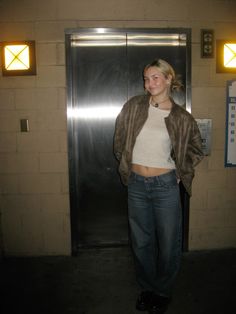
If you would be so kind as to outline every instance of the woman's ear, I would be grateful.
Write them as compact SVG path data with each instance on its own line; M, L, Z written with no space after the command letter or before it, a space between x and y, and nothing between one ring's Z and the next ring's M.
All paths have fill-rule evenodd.
M167 78L167 84L170 85L171 85L172 80L172 76L170 73Z

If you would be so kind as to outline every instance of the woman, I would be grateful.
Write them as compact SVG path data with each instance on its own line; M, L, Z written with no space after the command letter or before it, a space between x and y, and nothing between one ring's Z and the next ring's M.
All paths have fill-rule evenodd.
M194 167L200 162L203 157L200 132L194 119L187 111L175 103L171 97L172 90L181 89L181 83L176 77L174 70L166 61L159 59L146 66L143 73L144 85L147 95L136 96L130 99L123 107L117 118L114 142L114 152L119 162L119 170L123 184L128 185L128 214L132 247L134 254L137 278L141 291L136 303L136 309L143 311L147 310L151 313L165 313L171 298L174 281L180 266L182 242L181 238L182 230L182 217L178 182L181 180L187 192L191 196L191 185L194 174Z

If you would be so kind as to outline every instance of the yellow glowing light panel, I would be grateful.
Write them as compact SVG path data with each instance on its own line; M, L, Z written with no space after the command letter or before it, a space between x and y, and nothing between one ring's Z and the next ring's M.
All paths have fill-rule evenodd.
M224 45L224 66L228 68L236 68L236 44L226 43Z
M10 71L13 70L28 70L30 67L30 61L29 46L27 45L8 45L4 47L5 51L5 66L6 70Z

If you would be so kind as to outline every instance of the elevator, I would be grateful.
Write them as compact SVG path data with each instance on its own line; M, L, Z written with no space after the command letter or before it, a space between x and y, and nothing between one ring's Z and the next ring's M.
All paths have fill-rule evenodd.
M191 33L189 29L122 29L92 28L86 29L66 30L66 58L67 80L67 105L68 139L69 178L70 194L71 218L72 251L75 255L80 247L103 246L117 246L127 244L129 240L127 214L127 192L126 187L122 185L117 169L118 165L113 154L113 137L116 118L124 103L132 96L144 93L142 74L144 66L157 58L162 58L172 65L186 87L182 94L173 95L176 102L186 107L187 111L191 111L191 57L190 41ZM188 223L188 200L186 200L187 207L184 211L184 227L185 241L187 241ZM183 191L182 200L187 199Z

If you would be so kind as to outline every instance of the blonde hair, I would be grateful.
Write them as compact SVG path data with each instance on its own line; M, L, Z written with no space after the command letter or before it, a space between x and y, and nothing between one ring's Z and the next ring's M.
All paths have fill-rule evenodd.
M170 76L171 76L171 80L170 89L172 91L176 90L178 91L182 89L184 87L179 77L179 76L176 75L174 70L172 66L167 62L161 59L157 59L145 66L143 73L145 73L145 71L151 67L157 67L162 74L167 78Z

